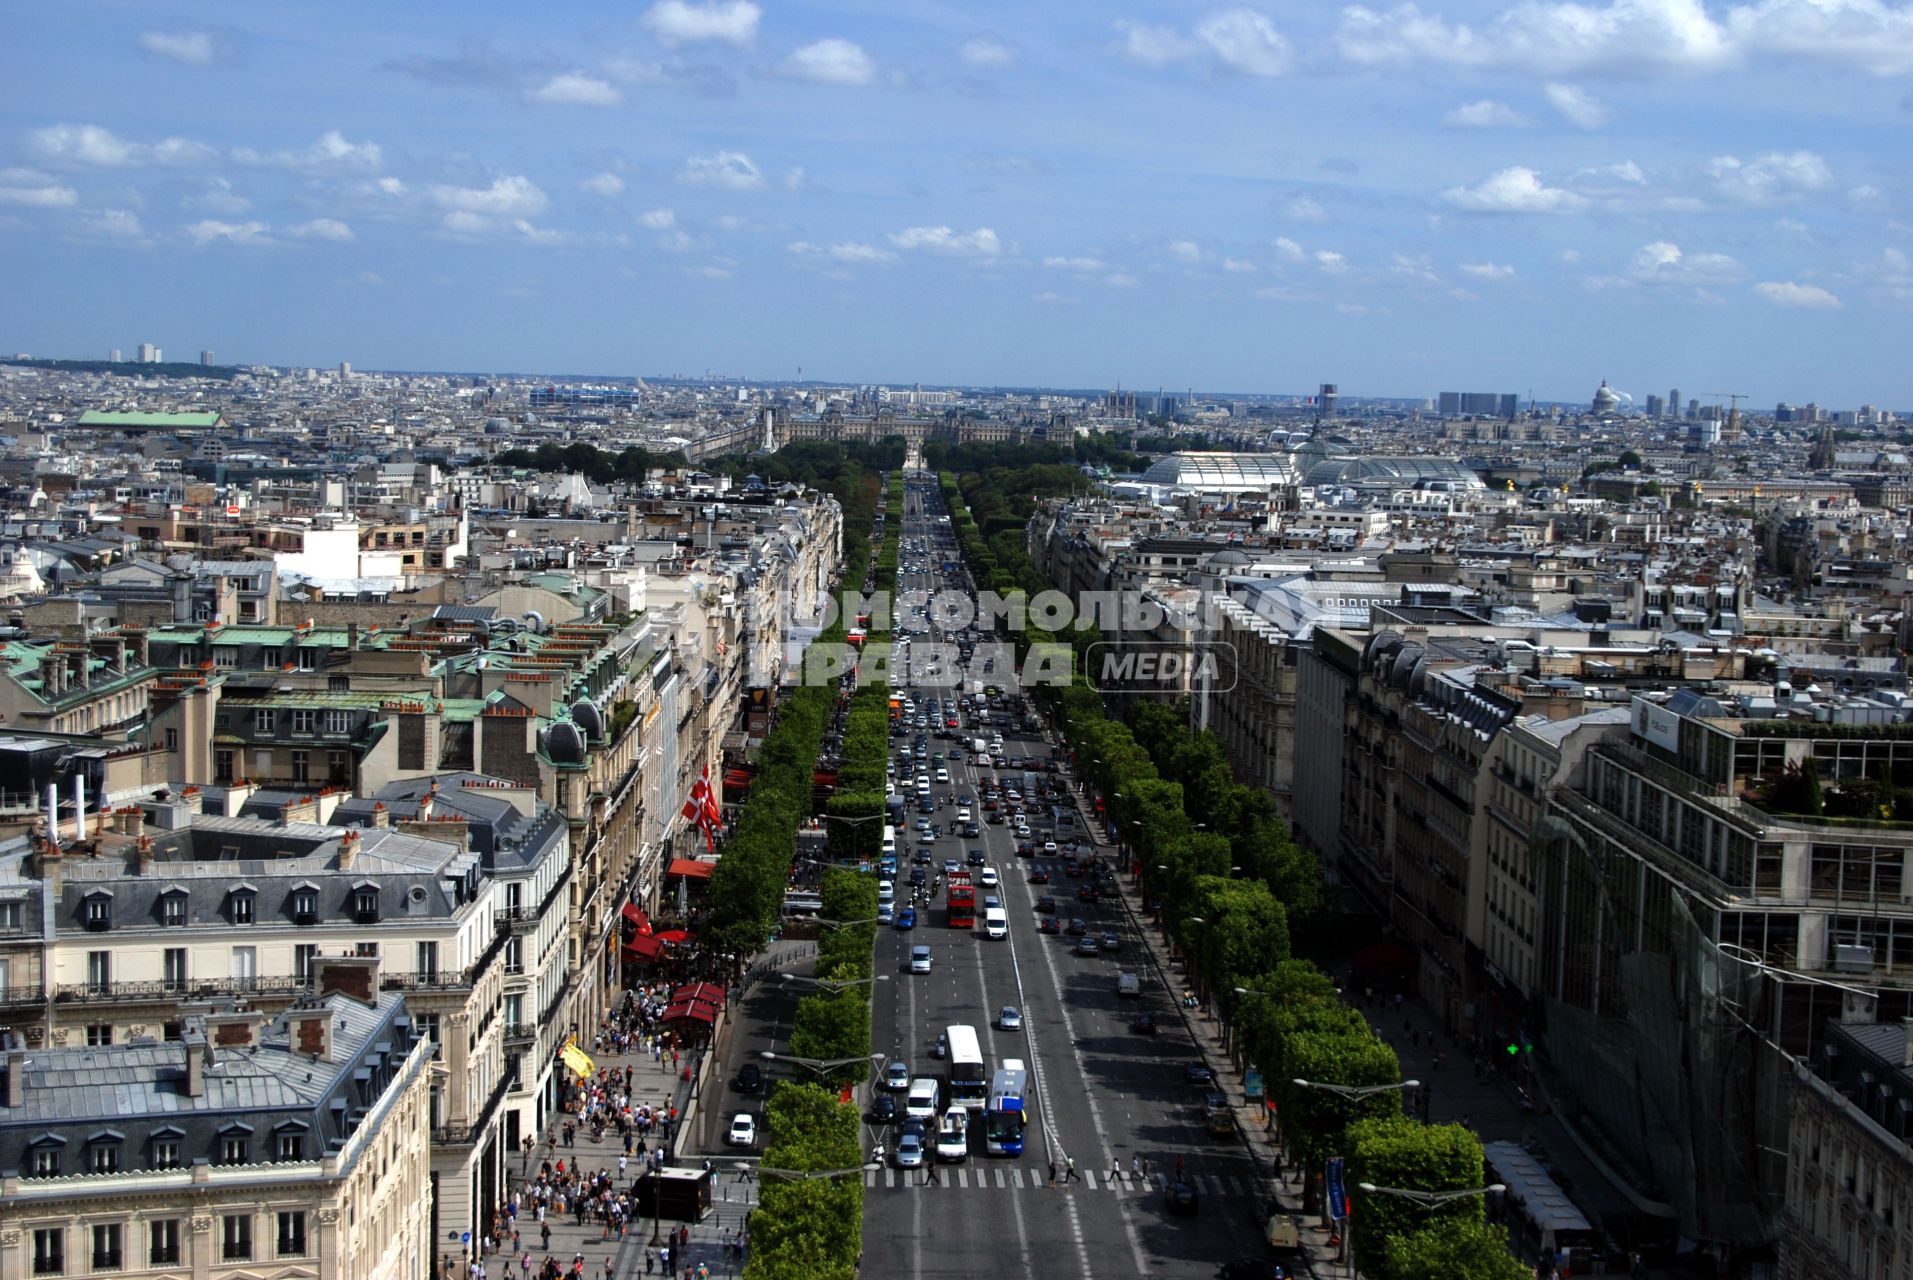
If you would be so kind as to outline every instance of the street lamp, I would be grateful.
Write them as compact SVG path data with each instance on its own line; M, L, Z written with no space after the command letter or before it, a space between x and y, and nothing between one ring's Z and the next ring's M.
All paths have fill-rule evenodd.
M881 922L881 917L873 917L855 920L841 921L818 917L815 922L825 928L832 930L860 925L876 923Z
M866 1063L875 1063L887 1056L881 1053L830 1060L818 1060L764 1050L760 1052L760 1057L768 1061L783 1061L807 1068L820 1076L838 1068Z
M1356 1185L1366 1193L1388 1195L1407 1200L1423 1207L1432 1207L1452 1201L1488 1194L1502 1194L1508 1189L1504 1184L1491 1184L1485 1187L1439 1191L1385 1187L1362 1181Z
M1358 1099L1387 1092L1419 1088L1420 1081L1411 1079L1405 1080L1396 1083L1365 1086L1353 1086L1295 1078L1292 1083L1300 1087L1319 1089L1350 1099Z
M828 990L835 994L852 987L868 985L878 982L890 980L889 975L876 975L869 978L849 980L833 980L793 974L783 974L783 981L809 983Z
M803 1171L759 1166L757 1172L760 1177L768 1180L803 1181L841 1177L881 1169L882 1165L874 1161L859 1166L827 1170Z

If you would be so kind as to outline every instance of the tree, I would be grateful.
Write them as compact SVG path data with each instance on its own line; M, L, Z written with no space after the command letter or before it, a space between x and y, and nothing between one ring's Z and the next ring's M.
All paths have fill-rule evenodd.
M1343 1153L1345 1129L1354 1121L1368 1117L1400 1114L1400 1092L1391 1089L1361 1098L1349 1098L1331 1090L1295 1085L1293 1079L1357 1087L1400 1083L1400 1064L1393 1049L1365 1028L1360 1032L1298 1032L1283 1037L1284 1063L1282 1075L1271 1081L1291 1156L1301 1168L1316 1169L1330 1156Z
M1395 1280L1531 1280L1532 1269L1510 1254L1506 1228L1468 1219L1447 1218L1425 1226L1409 1235L1386 1240L1387 1269Z
M1481 1222L1485 1207L1482 1196L1469 1196L1438 1204L1425 1204L1384 1192L1368 1193L1359 1189L1364 1182L1380 1187L1433 1192L1476 1189L1484 1184L1484 1156L1478 1137L1461 1125L1426 1126L1398 1114L1354 1122L1347 1129L1348 1180L1359 1226L1355 1234L1358 1269L1367 1269L1381 1280L1397 1280L1388 1267L1386 1244L1446 1218Z

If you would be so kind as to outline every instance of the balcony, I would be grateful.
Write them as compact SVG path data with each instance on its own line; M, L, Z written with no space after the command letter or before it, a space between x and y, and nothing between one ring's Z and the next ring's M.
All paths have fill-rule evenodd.
M46 993L37 986L13 985L0 988L0 1008L15 1008L32 1006L44 1003L46 999Z
M503 1037L508 1042L532 1042L536 1040L538 1033L537 1025L521 1023L506 1023L503 1028Z
M479 1142L495 1118L506 1095L513 1086L513 1076L502 1072L499 1080L473 1120L463 1125L449 1124L433 1128L432 1141L434 1146L469 1146Z
M89 1001L136 1002L164 1002L237 995L291 995L306 989L310 984L308 979L289 976L177 980L126 981L98 983L59 984L55 992L55 1002Z

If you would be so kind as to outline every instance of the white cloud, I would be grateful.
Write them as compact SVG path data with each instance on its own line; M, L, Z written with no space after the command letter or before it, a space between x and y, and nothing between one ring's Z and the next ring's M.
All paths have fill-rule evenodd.
M119 209L105 209L87 216L82 223L83 228L88 234L113 239L138 239L145 237L145 230L136 214L130 211Z
M1349 268L1344 255L1338 252L1326 250L1317 250L1313 256L1319 268L1326 273L1335 274L1342 274Z
M608 197L612 197L622 194L625 189L625 182L614 173L602 172L585 179L580 185L582 190L590 194Z
M1444 117L1443 123L1450 128L1478 128L1521 127L1527 123L1526 119L1511 107L1495 100L1483 99L1457 106Z
M564 232L546 228L541 228L522 218L512 220L512 227L522 239L531 244L542 246L555 246L568 242L569 238Z
M1034 294L1032 300L1042 305L1074 305L1078 299L1050 291L1045 291Z
M1551 83L1545 86L1545 93L1549 103L1570 123L1585 130L1595 130L1606 124L1611 115L1605 104L1586 91L1576 86L1558 83Z
M1640 283L1693 285L1725 282L1739 278L1743 271L1740 263L1729 255L1717 253L1688 253L1672 242L1657 241L1644 246L1633 255L1628 268L1628 277Z
M347 242L355 239L354 233L346 223L332 218L318 218L287 228L287 233L295 238L339 242Z
M1229 257L1225 257L1222 262L1222 267L1225 272L1241 274L1253 273L1259 270L1258 265L1252 261Z
M1506 281L1516 278L1516 269L1510 265L1501 265L1490 262L1463 262L1458 268L1463 274L1479 279L1494 281Z
M1140 281L1132 275L1121 272L1115 272L1104 277L1102 283L1108 287L1117 288L1133 288L1138 286Z
M556 75L541 85L527 92L527 101L552 104L615 107L624 103L623 93L609 82L580 72L573 71Z
M69 207L77 203L77 192L71 187L60 184L50 176L31 169L9 168L0 171L0 204L46 208Z
M1632 186L1644 186L1647 182L1647 175L1638 164L1630 160L1579 170L1572 175L1572 181L1597 185L1616 183Z
M672 228L676 223L676 217L673 210L666 208L660 208L647 211L639 215L637 219L638 224L647 229L660 231Z
M987 227L960 233L947 226L909 228L887 237L898 249L921 250L952 256L991 258L1000 255L1002 247L997 234Z
M1103 259L1087 256L1048 256L1041 261L1045 268L1092 272L1104 270L1107 264Z
M184 227L185 234L197 244L203 245L218 241L240 244L269 243L269 225L258 221L235 223L207 219Z
M140 34L137 42L140 49L152 56L191 66L210 66L220 59L219 47L210 33L197 31L167 32L150 31Z
M724 0L702 5L687 3L683 0L660 0L644 14L642 22L667 46L701 42L725 43L741 47L749 45L755 37L763 9L748 0Z
M1130 59L1152 66L1161 66L1188 58L1198 52L1198 46L1191 40L1171 28L1121 20L1116 25L1124 36L1122 51Z
M41 128L30 135L30 143L34 150L49 159L75 164L103 167L116 167L148 163L154 159L154 148L125 141L107 129L96 125L63 123ZM183 139L169 140L176 155L185 144Z
M1245 75L1268 77L1281 75L1289 66L1291 47L1264 14L1245 8L1233 8L1206 16L1194 28L1195 37L1208 46L1225 68Z
M678 181L691 185L709 186L738 191L759 189L765 184L762 173L749 156L739 152L721 151L707 157L692 157L678 176Z
M1726 26L1741 46L1753 52L1828 64L1844 70L1856 66L1880 76L1904 74L1913 70L1913 9L1876 0L1761 0L1757 3L1729 8Z
M302 149L262 152L247 148L237 148L231 153L234 162L292 169L343 168L374 170L382 165L382 149L374 142L353 143L337 130L329 130L310 146Z
M1274 246L1280 256L1291 262L1299 262L1304 260L1306 256L1305 252L1301 246L1293 240L1283 237L1274 241Z
M1781 306L1814 309L1835 309L1841 306L1840 300L1829 291L1819 286L1789 282L1759 282L1752 287L1755 293Z
M1547 187L1535 170L1516 166L1499 171L1474 188L1456 187L1443 193L1443 199L1456 207L1473 212L1494 213L1557 213L1573 211L1586 205L1584 198L1562 188Z
M1762 203L1825 188L1832 182L1832 175L1823 159L1813 152L1802 150L1790 153L1772 152L1744 161L1732 155L1717 157L1708 163L1706 171L1723 194L1748 203Z
M407 189L406 184L398 178L389 176L378 179L372 186L381 194L394 197L403 196Z
M993 68L1007 67L1014 64L1019 56L1016 49L1006 41L993 33L986 32L964 42L958 49L958 54L962 61L974 67Z
M1295 196L1286 201L1283 209L1290 220L1301 223L1320 223L1327 220L1327 212L1319 202L1307 196Z
M1886 207L1886 202L1881 191L1875 186L1863 184L1851 188L1847 194L1849 203L1854 207L1860 209L1880 209Z
M523 175L496 178L489 187L479 188L440 184L429 188L430 197L441 207L457 212L493 217L530 217L542 213L549 204L546 194Z
M454 209L443 215L442 224L446 230L459 234L476 234L486 231L492 224L491 219L477 213L460 209Z
M818 84L846 86L860 86L870 84L876 78L876 65L860 45L846 39L830 36L799 48L789 56L784 65L784 73L792 78Z
M789 251L800 256L825 256L842 263L861 264L895 262L899 255L882 247L856 242L841 242L827 246L822 246L801 241L790 244Z
M1187 240L1180 240L1169 243L1166 250L1172 257L1181 262L1193 264L1200 261L1203 255L1201 247L1193 241Z
M247 212L252 206L252 202L234 189L232 183L224 177L215 176L208 179L204 191L187 199L185 204L215 213L231 215Z

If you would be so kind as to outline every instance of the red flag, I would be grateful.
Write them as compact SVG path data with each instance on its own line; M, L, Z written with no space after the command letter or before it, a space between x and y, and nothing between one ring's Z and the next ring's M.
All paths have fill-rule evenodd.
M708 769L704 776L700 777L692 789L681 810L682 817L688 821L703 821L703 816L706 811L709 793Z
M722 811L716 790L710 783L707 765L702 779L703 789L704 821L711 827L722 826Z

